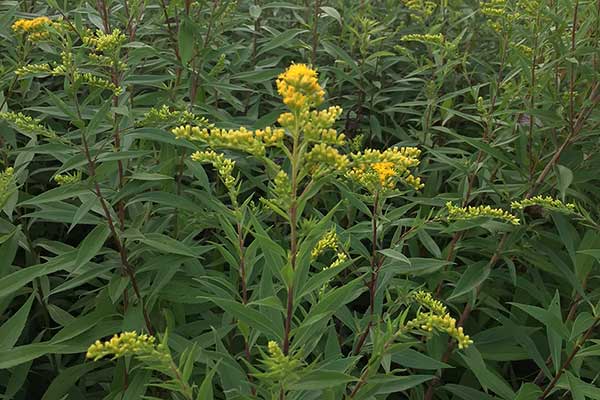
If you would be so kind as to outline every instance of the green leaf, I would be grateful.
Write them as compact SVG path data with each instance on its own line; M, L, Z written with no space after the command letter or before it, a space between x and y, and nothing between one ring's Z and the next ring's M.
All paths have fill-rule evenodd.
M32 294L19 310L4 323L0 328L0 351L12 348L18 340L26 324L35 295Z
M386 249L382 250L379 250L379 254L380 253L392 260L396 262L407 264L411 267L411 260L409 259L399 251L392 249Z
M392 355L392 361L406 367L410 368L432 370L447 368L453 368L450 365L432 358L424 354L412 349L405 349Z
M329 370L317 369L301 377L299 382L294 384L290 385L290 389L295 390L321 390L338 386L345 385L350 382L357 381L357 378L342 372Z
M90 261L94 257L95 257L103 246L110 234L110 231L108 225L103 223L103 224L96 226L86 237L81 243L78 249L75 264L75 270L77 270Z
M494 400L499 399L496 397L467 386L452 384L446 384L441 388L450 392L459 398L465 400Z
M195 41L195 35L194 37L195 30L192 21L188 18L183 18L179 26L178 39L179 54L183 65L186 66L192 57L194 51Z
M514 400L516 395L506 381L493 371L489 370L482 357L474 345L468 347L465 351L459 353L460 357L464 360L481 385L485 390L490 389L506 400Z
M521 386L515 400L538 400L542 392L540 388L536 385L531 383L526 383Z
M80 378L101 365L98 363L84 363L86 364L77 365L64 369L55 377L43 396L41 400L62 400L75 385Z
M0 369L7 369L27 362L47 354L54 353L77 353L81 351L68 344L61 345L59 344L36 343L14 347L13 349L0 351Z
M298 35L307 31L303 29L287 29L277 35L269 40L267 42L265 45L261 46L260 50L257 55L261 55L267 52L278 48L283 47L291 42Z
M547 310L539 307L525 304L515 303L509 303L514 305L545 325L548 328L560 335L565 340L569 338L569 333L567 329L563 323L561 319L554 314Z
M279 326L276 326L275 321L271 321L260 312L242 304L231 300L213 297L203 297L212 302L237 319L258 330L271 338L282 340L283 327Z
M184 243L162 234L156 233L150 233L139 239L139 241L161 252L186 256L195 258L208 250L206 247L187 245Z
M199 400L214 400L212 380L217 370L218 364L208 372L205 377L199 389L196 399Z
M431 375L422 375L414 374L416 375L400 376L385 376L375 377L370 380L371 384L380 386L376 393L379 394L384 394L395 393L407 390L435 378Z
M341 25L342 23L342 18L340 14L335 8L327 6L322 6L321 9L325 14L333 18Z
M46 263L27 267L8 275L0 280L0 298L7 296L22 288L30 282L39 277L58 271L71 269L75 263L76 251L72 251L72 252L59 256Z
M452 293L447 299L448 300L454 299L472 290L480 285L489 275L491 269L485 260L470 265L465 272L463 272L455 288Z

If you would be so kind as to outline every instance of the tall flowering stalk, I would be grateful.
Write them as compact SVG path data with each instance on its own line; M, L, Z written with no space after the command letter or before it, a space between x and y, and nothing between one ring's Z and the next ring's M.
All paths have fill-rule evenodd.
M379 273L383 259L379 254L378 234L380 214L387 198L399 192L398 188L408 191L419 191L424 185L413 171L419 164L420 150L413 147L395 147L384 150L366 149L345 154L346 138L333 127L342 112L339 106L317 109L324 101L325 91L319 83L317 71L304 64L293 64L277 77L276 87L287 109L277 120L279 125L253 130L242 127L235 129L224 129L211 125L197 126L189 124L174 128L172 132L178 138L198 143L199 149L191 155L193 161L212 164L228 194L231 208L236 216L242 305L250 310L244 250L245 235L249 228L244 228L244 214L257 211L247 209L248 202L240 199L240 178L235 172L237 162L229 158L230 152L243 152L263 162L269 177L269 196L260 199L263 204L285 220L289 234L287 241L287 257L279 272L285 291L284 324L280 342L270 340L268 353L262 353L267 372L256 375L260 380L269 380L273 398L284 399L296 380L290 377L302 375L300 358L301 346L293 343L295 331L303 325L293 327L301 297L296 291L301 278L326 249L334 250L335 258L326 269L337 269L351 260L333 229L316 232L314 224L302 219L307 200L316 194L321 186L331 180L357 187L372 203L372 247L369 272L366 278L370 301L369 321L355 348L355 352L359 353L370 329L376 324L374 307ZM419 314L413 325L394 324L396 330L382 350L386 350L402 334L409 332L414 328L429 331L435 328L459 337L463 332L455 327L455 321L445 312L441 314ZM242 323L245 316L238 314L240 329L244 337L246 360L251 363L249 327ZM320 285L318 297L327 296L328 284ZM282 371L287 371L290 379L281 379ZM467 337L461 339L464 346L469 345ZM228 235L234 237L232 226ZM252 382L250 372L247 379ZM354 391L361 389L359 384Z

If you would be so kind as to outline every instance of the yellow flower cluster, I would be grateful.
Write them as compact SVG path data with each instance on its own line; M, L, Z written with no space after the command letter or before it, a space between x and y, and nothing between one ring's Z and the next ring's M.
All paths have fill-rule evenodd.
M352 153L352 158L351 169L347 172L347 176L364 187L369 191L373 193L382 190L390 190L396 187L397 182L402 182L409 187L415 190L419 190L425 185L421 183L420 178L413 175L409 169L419 165L420 150L413 147L404 147L400 148L392 148L382 151L372 149L368 149L363 152Z
M316 71L305 64L293 64L278 76L276 83L278 92L283 98L284 104L294 111L298 111L320 105L324 99L324 91L318 82L318 75Z
M336 268L347 260L347 256L346 253L342 252L338 252L336 255L336 258L326 269Z
M493 208L489 205L461 207L454 206L451 202L447 202L446 206L448 213L448 220L452 221L461 220L468 220L480 217L484 217L498 219L516 225L520 223L519 219L512 214L504 210L496 208Z
M338 238L335 229L332 229L325 234L319 241L316 246L312 249L311 254L312 258L315 259L321 254L328 249L337 250Z
M145 334L139 335L135 332L125 332L120 334L116 334L108 341L102 342L98 340L88 348L86 357L95 361L107 356L111 356L115 359L125 356L135 356L154 359L160 362L169 362L171 358L169 353L165 346L161 344L157 345L155 337Z
M76 183L81 181L82 176L81 171L77 171L76 173L72 174L64 174L58 175L53 178L56 183L60 186Z
M426 0L402 0L404 6L410 10L415 14L415 18L419 21L423 21L426 18L432 15L437 5L435 2Z
M208 136L208 131L205 129L200 129L199 127L190 125L184 125L173 128L171 131L178 139L184 139L201 141L206 139Z
M84 44L89 47L92 47L95 51L114 55L126 41L126 37L119 29L115 29L109 34L107 34L98 29L95 33L88 31L82 38Z
M419 312L415 318L406 324L406 329L410 330L418 328L431 333L434 330L446 333L457 341L459 349L463 349L466 348L473 343L469 336L464 333L463 327L456 327L456 319L451 317L449 313L442 315L438 315L432 312Z
M49 34L46 28L51 24L51 20L48 17L42 16L30 20L26 19L19 19L13 23L12 28L15 33L23 33L28 35L28 39L32 41L38 41L47 38Z
M11 167L7 167L4 171L0 173L0 208L3 207L8 198L10 197L13 192L10 188L14 173L14 169Z
M146 113L144 115L141 121L137 122L136 126L143 126L160 124L175 125L181 125L189 123L193 123L197 126L205 126L212 129L215 125L210 124L207 119L188 111L171 110L167 105L163 105L158 108L152 108Z
M520 43L516 44L512 44L512 47L516 50L521 53L525 56L527 57L531 57L533 53L533 49L530 47L524 44Z
M49 64L45 63L46 64L31 64L20 67L15 70L15 76L22 77L28 75L49 74L53 74L53 68Z
M40 121L31 117L21 113L7 112L0 112L0 120L4 120L13 126L17 130L22 133L27 134L37 134L49 138L57 138L56 133L49 129L42 126Z
M318 143L306 155L306 163L313 174L318 175L334 171L338 171L342 173L345 171L349 163L348 157L346 155L342 154L334 147L323 143Z
M445 307L442 302L438 300L433 298L432 294L423 290L418 290L412 294L412 297L416 303L428 308L431 311L436 314L441 315L445 314L447 311L446 305Z
M258 129L254 131L254 135L259 139L267 146L277 146L281 144L283 140L285 134L285 130L281 128L266 127L264 130Z
M85 73L75 72L74 75L75 80L86 85L91 87L95 87L112 91L115 96L118 96L122 94L123 90L122 88L117 86L111 82L105 79L99 77L87 72Z
M506 0L488 0L490 1L480 2L480 10L483 15L487 17L488 25L497 32L501 32L504 27L510 28L512 24L516 22L521 16L518 12L508 9L508 5Z
M283 209L288 209L290 205L291 201L291 185L289 177L287 173L283 170L279 170L275 177L273 181L273 186L272 193L276 204Z
M257 374L257 376L277 382L285 382L289 384L293 383L298 377L297 373L302 364L302 362L296 357L292 355L285 355L279 346L275 341L268 341L268 355L261 361L266 367L266 372Z
M331 128L342 113L341 107L337 106L333 106L321 111L313 110L311 111L305 110L297 114L298 121L296 121L296 116L291 113L285 113L281 114L278 120L279 124L287 129L291 129L296 122L301 126L306 140L330 144L341 145L345 144L345 134L338 134L336 130Z
M405 35L400 39L403 41L412 41L429 44L440 45L444 45L445 39L442 33L436 34L411 34Z
M539 206L549 210L556 211L568 214L575 212L575 204L571 203L563 203L562 201L553 198L549 196L543 196L539 195L519 201L515 201L511 203L511 208L516 209L523 209L530 206Z
M519 0L518 2L518 6L525 11L528 15L532 16L537 14L540 10L541 2L540 0Z
M233 175L233 170L235 166L235 162L233 160L226 158L223 154L217 153L211 150L206 151L196 151L191 156L192 160L203 163L206 162L212 164L217 171L219 176L229 191L232 191L235 187L237 179Z
M265 155L265 148L269 146L279 146L283 141L285 132L283 128L274 128L268 127L263 130L258 130L252 131L243 127L236 129L205 128L201 129L198 127L188 125L173 128L172 133L177 137L206 142L209 146L214 147L230 148L247 152L254 155L261 156Z
M394 163L390 162L377 162L372 164L373 169L379 177L380 184L383 186L396 174L394 167Z
M465 334L463 328L456 326L456 320L450 316L445 306L439 301L435 299L430 293L420 290L413 294L413 298L416 303L430 310L425 312L419 310L416 317L408 322L404 328L405 330L420 329L431 333L434 330L446 333L456 340L460 349L464 349L474 342Z

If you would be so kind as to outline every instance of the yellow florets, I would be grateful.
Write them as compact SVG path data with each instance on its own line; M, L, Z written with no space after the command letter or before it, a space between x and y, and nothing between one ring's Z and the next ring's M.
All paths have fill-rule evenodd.
M438 300L434 299L431 293L421 290L416 291L418 292L413 293L413 299L419 304L428 308L432 312L439 315L443 315L447 312L447 308Z
M383 151L368 149L363 152L353 153L352 158L351 169L347 172L347 176L352 180L360 184L372 193L384 190L390 190L395 188L397 183L401 182L417 191L424 186L421 182L420 178L413 175L409 169L418 166L419 162L420 150L413 147L404 147L402 148L391 148Z
M120 47L126 42L126 36L118 29L114 29L111 33L107 34L99 30L94 33L88 32L83 37L83 43L87 46L92 47L95 51L107 54L113 54L120 49Z
M235 162L225 157L223 154L217 153L211 150L206 151L200 151L194 152L191 156L192 160L203 163L206 162L212 164L217 171L219 176L229 191L233 191L237 180L233 175L233 170L235 166Z
M15 33L21 33L28 34L28 39L32 41L36 41L44 39L49 36L46 28L51 24L51 20L47 17L43 16L29 20L25 19L19 19L13 23L12 28Z
M288 209L290 205L291 201L291 185L289 177L287 173L283 170L279 170L275 177L273 181L272 192L275 204L284 209Z
M338 239L335 229L332 229L325 234L319 241L316 245L311 252L311 256L313 259L317 258L321 254L328 249L332 249L333 250L337 249Z
M335 148L324 143L319 143L312 148L311 151L306 154L306 162L310 170L315 174L321 174L334 171L341 172L345 171L349 163L349 161L346 155L342 154Z
M492 207L488 205L484 206L476 206L460 207L454 206L451 202L447 202L446 206L448 213L448 220L468 220L483 217L498 219L515 225L519 225L519 219L512 214L504 210Z
M265 372L256 374L258 377L275 383L282 383L291 384L298 379L298 373L299 369L302 365L302 363L295 355L285 355L278 344L274 341L269 341L267 346L268 354L262 361L266 368Z
M257 156L264 156L266 147L280 145L283 141L285 131L281 128L274 128L268 127L262 130L251 131L244 127L237 129L224 129L212 127L206 128L201 128L189 125L185 125L172 129L172 133L178 138L183 138L193 140L206 142L209 146L234 149L244 151Z
M143 126L159 124L176 125L180 125L189 123L193 123L198 126L205 126L210 128L214 127L207 119L186 110L181 111L177 110L171 110L169 106L165 105L161 105L163 106L151 108L136 125L139 126Z
M429 44L439 45L443 45L445 41L444 36L440 33L438 34L410 34L406 35L401 38L402 41L412 41Z
M281 144L283 140L285 134L285 130L281 128L266 127L264 130L257 129L259 130L254 131L254 135L259 139L263 141L266 146L273 146Z
M150 358L164 362L170 360L170 355L166 347L161 344L157 345L155 337L145 334L139 335L135 332L125 332L120 334L116 334L108 341L102 342L98 340L88 348L86 357L95 361L106 356L111 356L115 359L125 356L136 356L144 358Z
M515 49L527 57L531 57L533 53L533 49L525 44L520 43L518 44L511 44L514 49Z
M372 167L378 175L381 186L385 185L388 180L396 174L396 172L394 168L394 164L391 162L379 162L372 164Z
M437 6L437 5L434 1L424 0L402 0L403 5L416 15L413 16L419 21L423 21L424 18L431 16Z
M342 109L338 106L334 106L327 109L318 111L314 110L309 112L307 111L302 112L299 117L302 124L303 131L305 138L311 141L317 141L323 143L339 145L345 144L345 136L343 133L339 134L336 130L332 128L335 122L342 113Z
M440 301L434 299L430 293L420 290L413 294L414 301L421 306L426 308L430 311L425 311L419 310L415 318L407 322L402 329L408 331L415 329L420 329L427 332L437 331L446 333L457 341L459 349L464 349L474 342L465 334L462 327L457 327L455 319L451 317L446 308Z
M4 204L8 199L12 195L13 191L11 188L11 183L13 179L14 171L13 167L7 167L4 171L0 173L0 208L4 206Z
M20 132L26 134L35 134L49 138L56 138L56 133L42 125L40 120L31 117L22 113L8 112L0 112L0 120L3 120L7 122Z
M410 330L417 328L427 332L431 332L434 330L446 333L457 341L459 349L467 348L473 342L468 335L465 334L462 327L457 327L455 318L451 317L449 313L442 315L438 315L432 312L419 312L415 318L407 323L405 329Z
M318 82L318 75L316 71L305 64L292 64L286 71L279 75L276 83L278 92L283 97L283 101L291 110L300 110L318 106L323 102L324 96L324 91Z
M81 171L77 171L76 173L72 174L64 174L58 175L53 178L56 183L60 186L76 183L81 181L82 176Z
M511 203L511 208L516 209L523 209L530 206L539 206L549 210L556 211L568 214L575 212L575 204L571 203L565 203L557 199L555 199L549 196L543 196L539 195L519 201L515 201Z

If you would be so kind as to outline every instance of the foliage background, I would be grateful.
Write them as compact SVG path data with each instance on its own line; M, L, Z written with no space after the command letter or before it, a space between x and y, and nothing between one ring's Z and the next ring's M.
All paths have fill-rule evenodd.
M169 330L168 343L174 358L191 359L190 380L211 387L211 397L233 399L251 395L237 384L248 381L236 312L218 307L209 298L227 298L240 305L237 252L224 212L227 195L212 171L188 159L194 145L171 136L172 123L141 124L151 107L188 110L224 128L261 128L274 124L283 109L272 82L292 61L316 65L330 105L339 105L345 110L337 128L368 147L416 146L424 150L419 173L426 185L419 194L398 193L381 212L378 245L386 259L377 292L377 315L406 302L408 293L420 286L439 295L476 343L464 352L454 351L444 334L384 358L370 393L362 398L517 399L558 398L599 399L600 344L598 334L599 184L599 2L570 0L511 1L296 1L141 1L0 1L0 112L20 112L41 120L36 129L0 121L2 168L14 167L14 177L0 195L6 195L0 227L0 387L6 399L140 398L153 373L128 362L84 362L84 352L93 341L125 330ZM370 273L367 261L372 216L365 198L341 183L335 190L331 184L310 200L310 216L318 220L332 210L336 229L357 263L332 280L332 287L348 287L343 299L329 306L325 325L313 331L315 345L303 355L310 362L334 362L339 374L304 383L289 398L342 398L349 395L368 359L375 357L376 325L361 355L351 353L369 323L367 289L351 280ZM35 63L65 63L56 45L28 42L11 30L14 20L42 15L70 22L76 31L121 29L128 39L118 55L125 68L120 74L89 62L89 50L75 39L71 53L82 70L111 81L124 90L118 97L101 88L81 88L77 105L63 77L14 75L18 68ZM285 302L285 286L269 273L269 254L279 251L288 233L277 216L262 213L259 221L248 222L246 263L252 268L247 280L253 306L279 327ZM577 213L568 215L536 207L526 209L517 228L485 218L452 224L444 221L446 202L510 209L510 202L540 193L577 204ZM254 160L232 153L243 180L240 197L259 197L268 192L268 176ZM99 184L127 255L124 263L94 187ZM257 369L269 333L255 330L251 356ZM87 134L97 166L91 175L79 136ZM57 187L55 174L81 171L83 181ZM297 313L297 324L318 299L312 294ZM48 127L64 141L45 136L38 126ZM163 399L169 395L156 387L147 393ZM260 240L261 230L269 231L277 241ZM410 34L444 35L408 40ZM123 263L135 268L123 275Z

